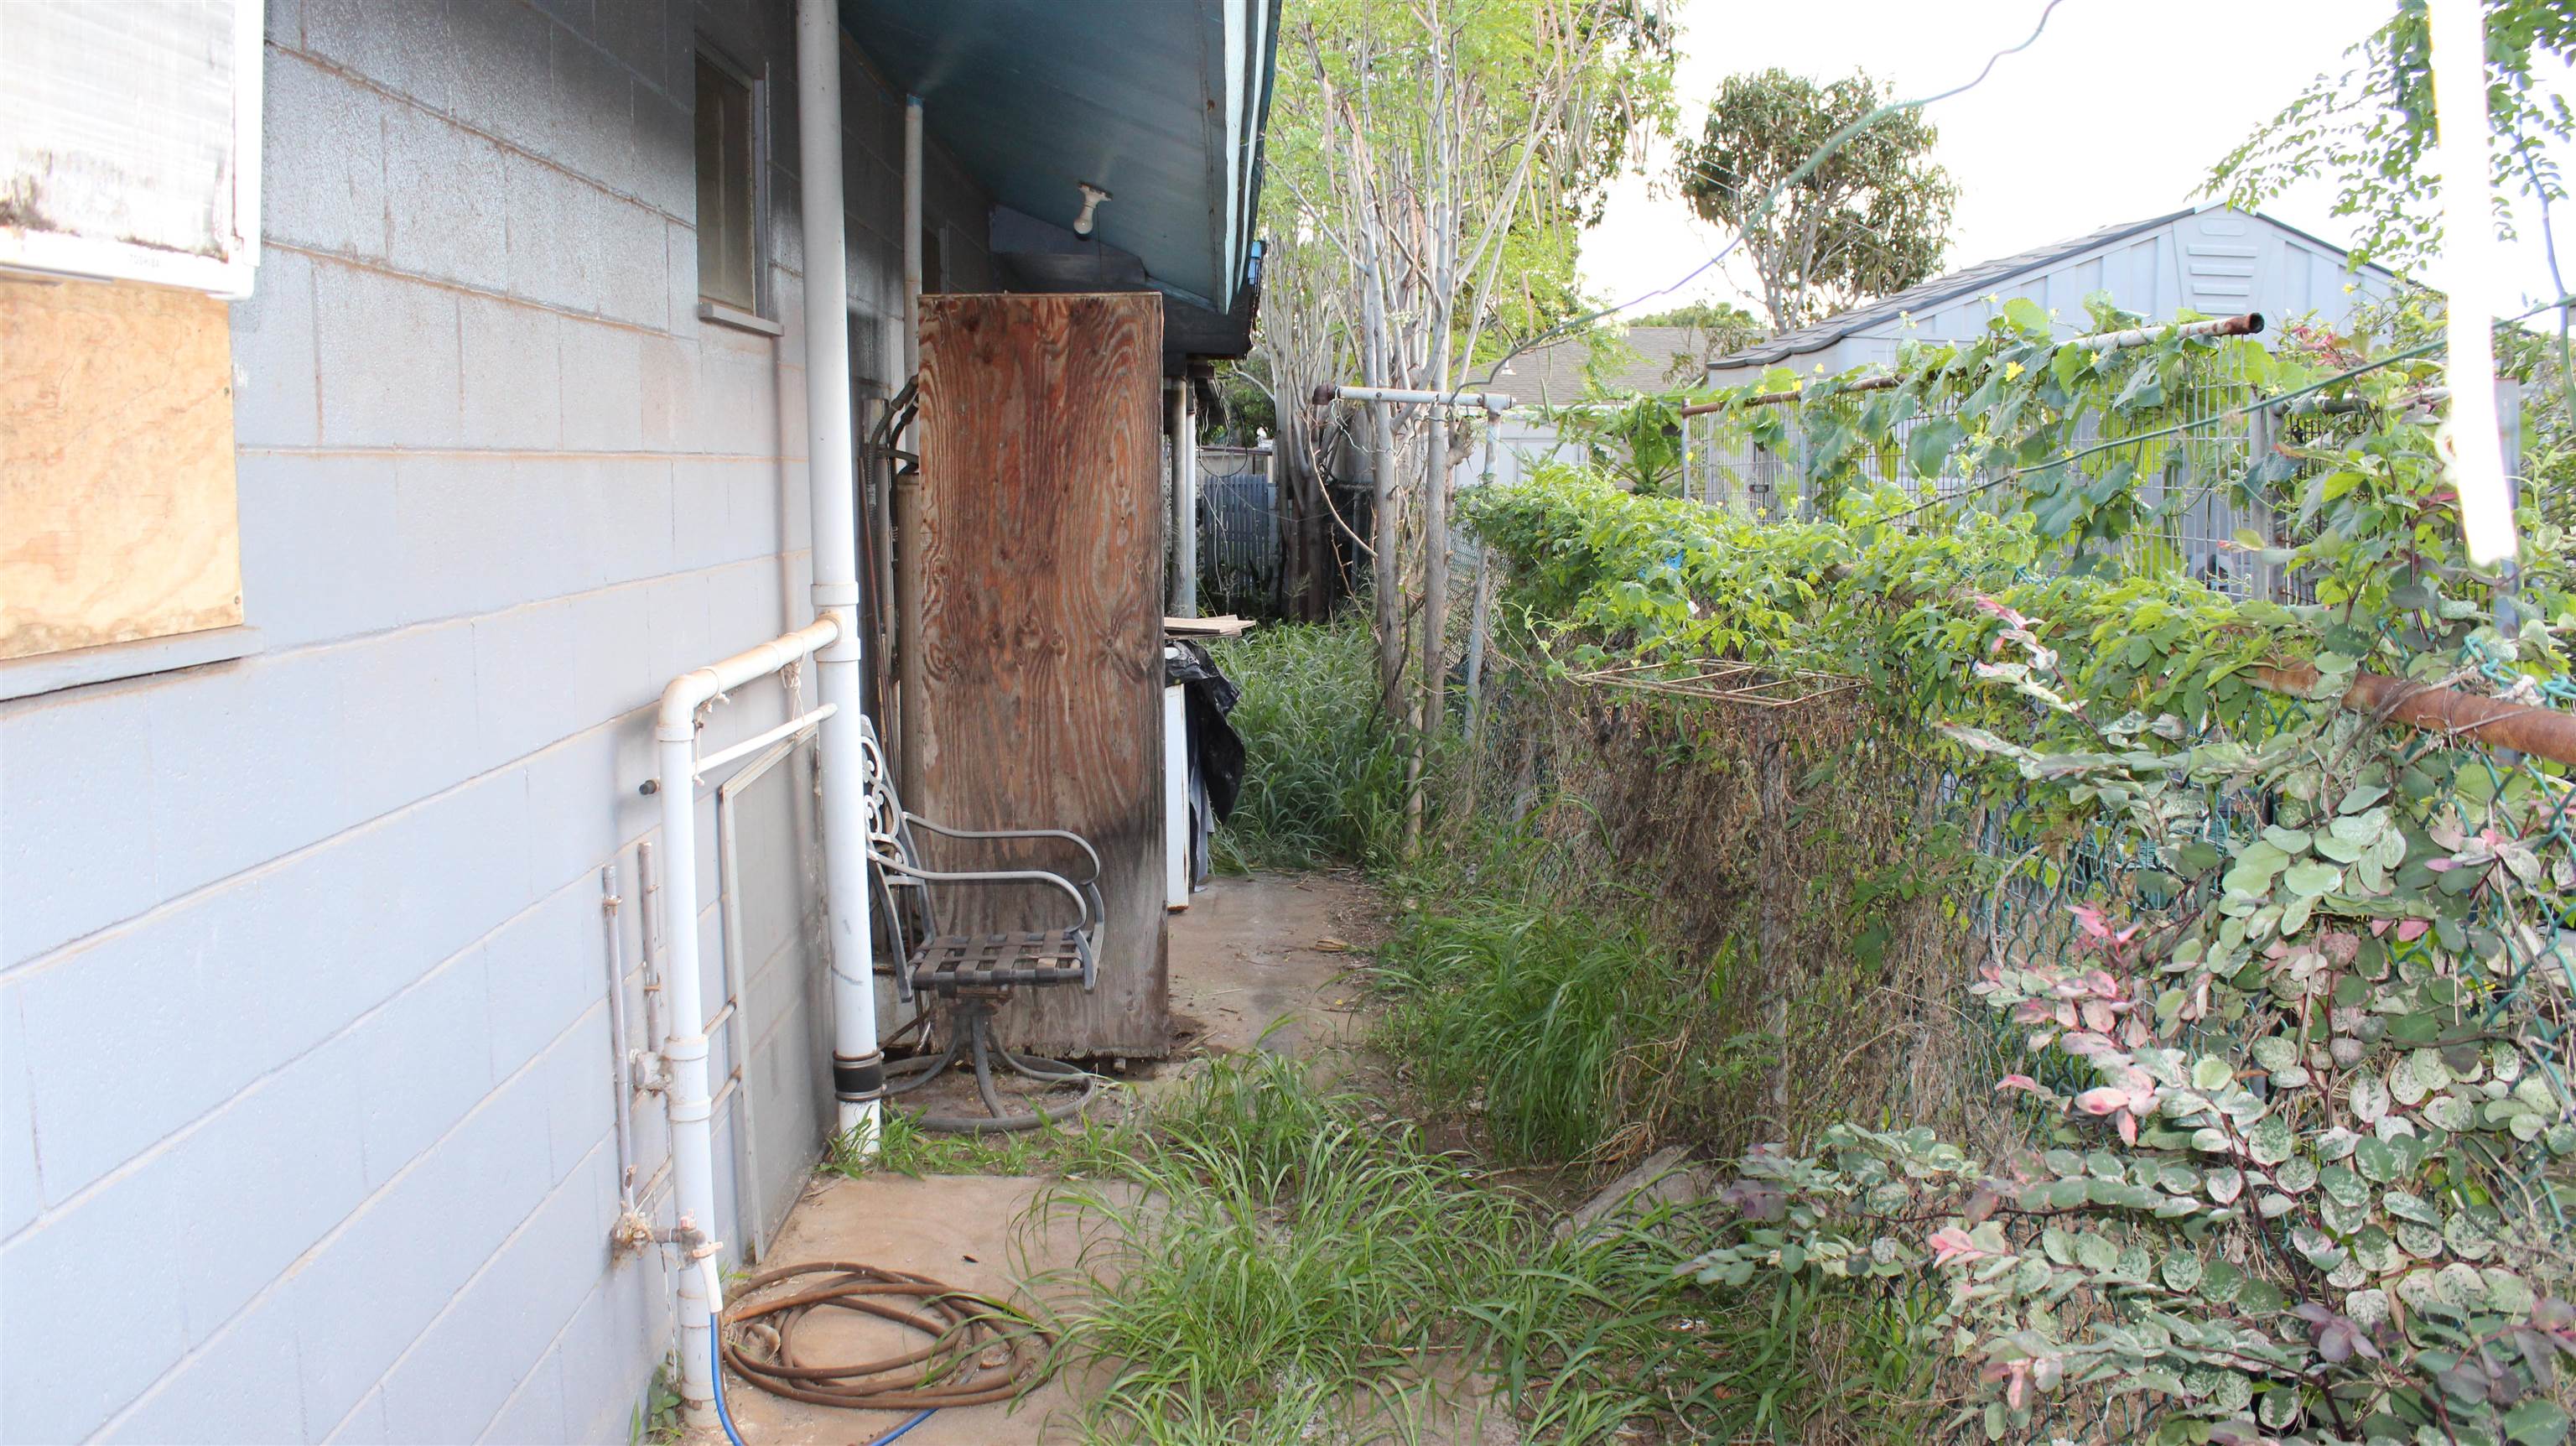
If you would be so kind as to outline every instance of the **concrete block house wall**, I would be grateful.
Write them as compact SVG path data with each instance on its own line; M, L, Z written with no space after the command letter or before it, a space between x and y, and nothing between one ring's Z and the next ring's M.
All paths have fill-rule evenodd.
M808 619L793 13L783 0L271 0L266 58L265 252L254 297L233 309L240 529L251 658L0 703L0 1440L620 1441L667 1345L672 1281L660 1251L611 1260L616 1185L600 868L621 866L628 1017L644 1045L634 845L652 832L650 709L664 680ZM697 319L692 52L702 40L768 79L770 336ZM882 336L900 297L900 99L845 63L850 266L862 379L890 382ZM747 1016L791 1064L824 1030L807 944L816 886L793 816L799 778L744 856L774 917L746 922L777 985ZM925 185L950 287L989 285L984 197L935 150ZM717 742L782 721L788 700L767 682L727 707ZM637 1097L639 1170L664 1156L659 1099Z

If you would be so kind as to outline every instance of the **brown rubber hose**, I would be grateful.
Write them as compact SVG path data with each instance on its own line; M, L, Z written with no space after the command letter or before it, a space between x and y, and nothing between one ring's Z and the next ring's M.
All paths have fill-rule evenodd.
M743 1298L723 1312L723 1357L738 1375L771 1394L815 1405L878 1410L940 1409L1005 1401L1033 1389L1044 1380L1047 1336L1030 1321L996 1302L919 1275L838 1261L791 1265L752 1276L738 1286ZM801 1361L794 1349L795 1328L809 1311L826 1307L857 1311L895 1323L928 1338L917 1350L866 1362L832 1364ZM809 1276L824 1278L767 1299L750 1298L768 1288Z

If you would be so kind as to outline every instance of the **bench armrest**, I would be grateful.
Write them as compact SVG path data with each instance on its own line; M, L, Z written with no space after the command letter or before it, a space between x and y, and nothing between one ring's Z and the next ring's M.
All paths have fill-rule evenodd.
M883 871L926 883L988 886L1001 885L1035 886L1060 891L1075 904L1078 921L1076 927L1088 933L1101 922L1097 891L1087 885L1079 887L1063 876L1040 870L1021 870L954 872L930 871L881 858L875 861Z
M989 841L1044 838L1064 840L1079 848L1090 864L1091 872L1088 879L1070 880L1075 883L1095 883L1101 875L1101 862L1095 850L1082 836L1065 830L1043 829L976 830L953 828L906 810L904 820L943 837L967 841Z

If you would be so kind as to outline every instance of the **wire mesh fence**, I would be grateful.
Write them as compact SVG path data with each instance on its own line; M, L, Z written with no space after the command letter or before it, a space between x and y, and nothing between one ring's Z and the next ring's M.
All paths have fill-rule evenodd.
M2215 729L2180 742L2262 744L2323 723L2334 748L2376 732L2392 745L2390 768L2427 792L2416 826L2515 843L2536 865L2484 871L2471 925L2496 944L2484 953L2421 934L2385 940L2393 970L2433 970L2437 951L2459 975L2459 1019L2451 1033L2510 1057L2492 1068L2545 1080L2550 1107L2515 1125L2496 1172L2519 1183L2553 1239L2568 1236L2559 1192L2537 1189L2545 1177L2565 1181L2576 1146L2568 1028L2576 1008L2576 767L2341 710L2335 701L2284 698L2245 736L2225 738ZM2148 937L2173 932L2218 902L2155 842L2119 824L2095 825L2072 837L2045 828L2035 795L1977 796L1945 745L1917 719L1889 716L1869 724L1870 746L1848 748L1852 788L1921 796L1931 803L1921 821L1959 829L1994 881L1978 898L1958 900L1972 923L1948 1008L1982 1078L2029 1072L2066 1095L2094 1082L2084 1060L2031 1046L2030 1031L1966 993L1988 960L2079 975L2104 959L2087 915L2138 922ZM2088 561L2102 573L2190 580L2236 598L2314 604L2312 581L2264 559L2265 550L2300 541L2299 498L2314 479L2290 461L2303 444L2329 443L2358 420L2315 411L2289 415L2258 407L2253 383L2221 359L2199 359L2183 375L2161 415L2133 430L2178 430L2123 449L2117 425L2089 419L2068 441L2102 469L2128 461L2139 525ZM1755 445L1717 418L1691 419L1684 486L1691 498L1759 523L1812 519L1819 510L1804 486L1812 440L1852 426L1871 395L1848 392L1792 409L1776 446ZM1928 474L1913 466L1913 434L1944 420L1973 429L1955 402L1898 423L1891 444L1860 452L1845 487L1900 498L1887 519L1904 528L1940 528L1964 510L2026 507L2030 493L2010 474L1967 471L1954 446ZM2389 631L2410 676L2431 676L2576 711L2576 684L2523 677L2472 640L2464 652L2431 654L2422 635ZM2214 793L2199 802L2200 840L2224 848L2272 825L2289 800L2256 792ZM2337 1017L2337 1035L2375 1034L2387 1021ZM1777 727L1736 708L1741 729ZM2365 926L2347 918L2332 931L2353 937Z
M2133 465L2138 473L2130 484L2144 517L2119 545L2116 561L2127 572L2192 578L2237 597L2291 596L2291 583L2239 542L2244 533L2269 541L2277 524L2273 505L2247 487L2250 465L2286 424L2250 409L2256 394L2250 380L2223 358L2197 359L2182 378L2168 409L2180 417L2160 417L2151 431L2182 421L2181 434L2105 450L2095 466ZM1689 496L1757 521L1811 520L1818 515L1816 497L1802 485L1811 437L1855 423L1872 394L1845 392L1814 404L1774 403L1794 409L1782 444L1767 447L1744 437L1718 415L1686 418L1684 485ZM1940 525L1954 507L2011 508L2021 505L2021 491L2001 485L2003 473L1970 471L1954 446L1928 475L1914 464L1914 436L1927 426L1962 423L1961 402L1954 397L1895 423L1890 445L1858 452L1853 485L1903 498L1893 524L1909 528ZM2078 450L2118 441L2123 427L2098 415L2087 415L2067 441ZM2313 417L2287 424L2317 433L2327 421ZM1809 408L1825 415L1811 423Z

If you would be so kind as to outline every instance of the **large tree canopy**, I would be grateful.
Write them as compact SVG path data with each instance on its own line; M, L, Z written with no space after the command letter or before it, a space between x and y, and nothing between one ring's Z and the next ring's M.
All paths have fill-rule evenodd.
M1775 330L1789 331L1865 298L1903 289L1935 273L1944 253L1957 188L1944 170L1929 160L1938 133L1914 109L1896 111L1863 128L1803 176L1797 172L1831 136L1885 104L1880 86L1863 74L1826 84L1774 69L1728 78L1710 107L1700 139L1681 148L1677 173L1682 193L1701 217L1736 231L1759 284L1761 301Z

